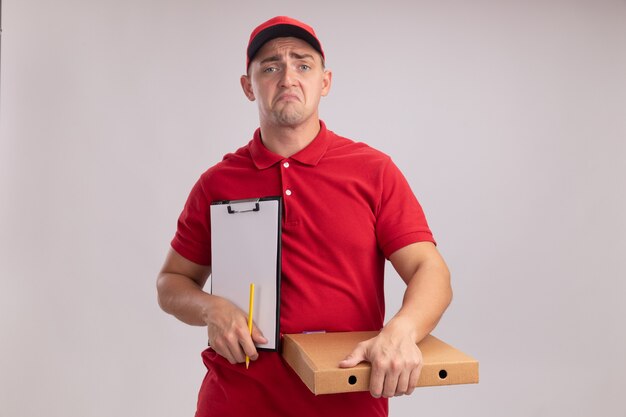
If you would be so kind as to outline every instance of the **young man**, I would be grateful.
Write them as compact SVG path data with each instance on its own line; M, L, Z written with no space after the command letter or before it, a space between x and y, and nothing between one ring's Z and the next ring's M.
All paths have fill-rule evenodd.
M312 27L285 16L271 19L253 30L247 49L247 74L240 78L245 97L257 103L261 125L250 142L205 172L194 186L178 222L178 228L157 283L160 307L188 324L207 326L210 347L201 355L208 370L199 395L197 416L347 416L387 416L389 397L411 393L420 375L422 356L416 344L432 331L451 300L449 272L437 249L421 208L401 173L386 154L328 131L318 114L319 101L330 91L332 75L325 67L323 49ZM249 335L246 313L226 300L202 291L210 272L211 259L209 206L212 201L275 196L283 196L282 242L281 333L297 333L308 330L345 331L382 330L378 336L359 345L339 366L349 368L364 360L372 363L370 392L314 396L276 352L257 352L254 344L267 341L256 326ZM407 285L401 309L383 327L384 313L383 277L385 258L389 259ZM247 354L254 362L248 370L243 364Z

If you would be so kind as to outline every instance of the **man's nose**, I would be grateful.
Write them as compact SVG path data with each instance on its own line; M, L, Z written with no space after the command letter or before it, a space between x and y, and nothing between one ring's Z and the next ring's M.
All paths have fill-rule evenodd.
M290 66L285 66L284 70L282 72L281 80L281 85L287 87L294 85L297 75L295 68L294 68Z

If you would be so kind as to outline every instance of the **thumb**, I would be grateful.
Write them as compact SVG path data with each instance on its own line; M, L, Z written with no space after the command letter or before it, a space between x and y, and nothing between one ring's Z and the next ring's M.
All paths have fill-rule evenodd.
M346 358L339 363L339 368L350 368L355 366L362 361L366 360L366 355L365 357L366 349L360 343Z

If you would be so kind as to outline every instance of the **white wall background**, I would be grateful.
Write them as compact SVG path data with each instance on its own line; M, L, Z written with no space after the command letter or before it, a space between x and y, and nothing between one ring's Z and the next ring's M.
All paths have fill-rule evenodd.
M257 124L256 108L241 94L238 78L244 69L244 49L252 27L275 14L288 14L313 24L322 40L335 78L332 92L323 102L322 117L335 132L369 143L390 154L405 173L424 206L443 253L453 272L455 300L435 334L479 358L482 367L480 385L424 389L391 402L391 416L626 416L624 397L626 290L626 2L622 0L557 1L410 1L222 2L202 0L6 0L3 5L0 167L0 417L192 416L203 370L199 355L205 344L204 329L188 327L159 311L153 285L189 189L202 171L248 140ZM388 300L390 311L400 305L401 281L390 275Z

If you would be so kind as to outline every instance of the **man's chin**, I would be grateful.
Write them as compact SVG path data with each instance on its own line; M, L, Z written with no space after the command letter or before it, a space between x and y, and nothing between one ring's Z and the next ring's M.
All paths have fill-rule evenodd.
M289 111L291 112L282 112L275 115L275 119L278 124L287 127L293 127L298 125L302 123L305 119L301 113L297 112Z

